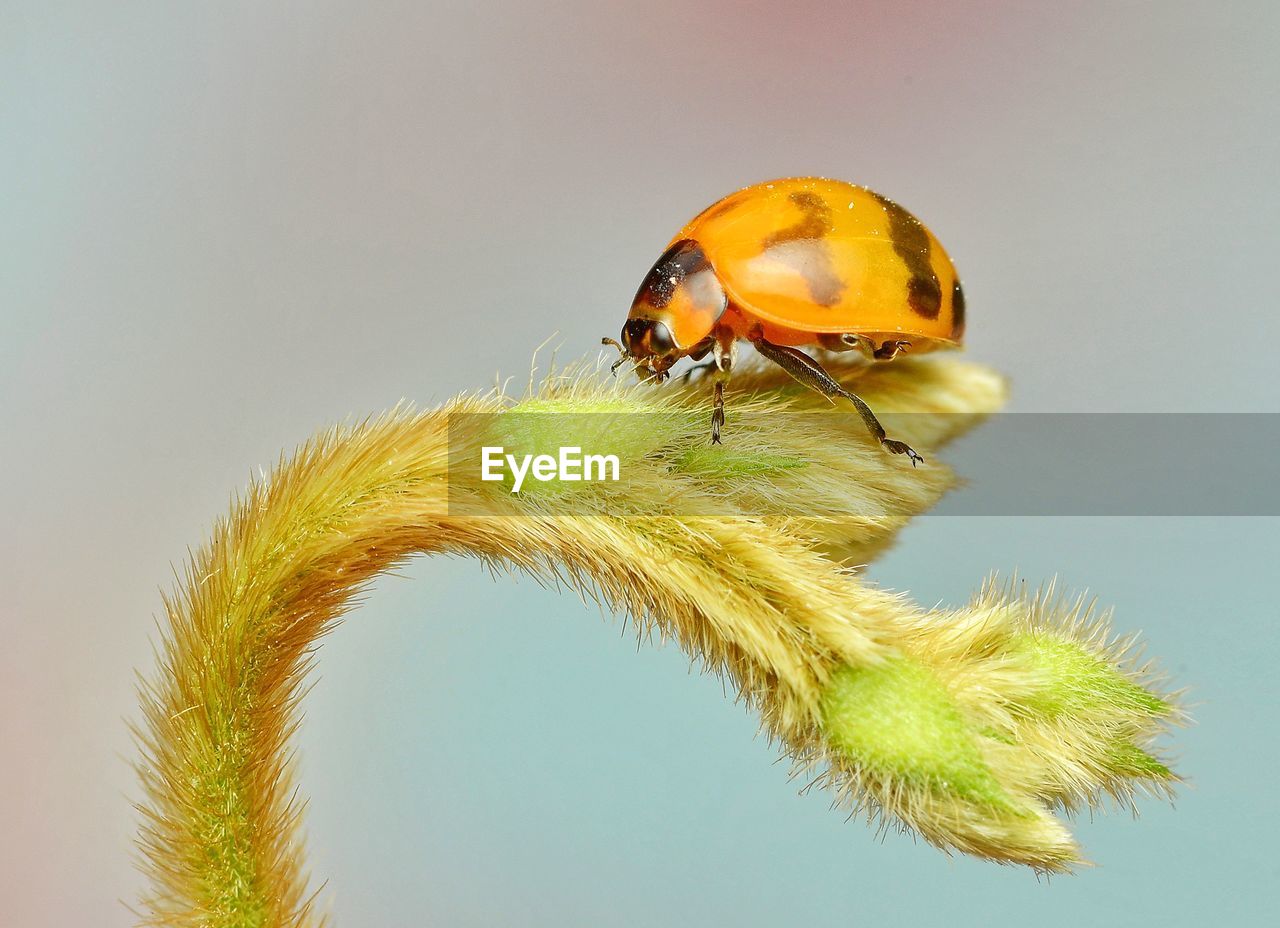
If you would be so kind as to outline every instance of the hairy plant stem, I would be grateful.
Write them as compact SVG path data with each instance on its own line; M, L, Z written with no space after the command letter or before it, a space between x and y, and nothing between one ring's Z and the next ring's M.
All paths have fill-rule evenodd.
M931 460L918 471L883 452L844 416L761 370L740 376L742 421L726 459L706 458L703 389L621 387L581 369L562 372L520 400L466 396L430 413L399 411L322 434L250 488L193 558L165 605L167 620L156 673L143 685L141 851L152 885L140 908L145 925L304 926L322 922L308 894L290 747L318 641L376 575L417 554L455 553L562 580L667 635L728 680L792 757L846 801L906 825L940 846L1044 870L1063 870L1080 860L1077 846L1051 809L1168 785L1173 776L1148 748L1176 708L1108 640L1102 620L1076 604L1030 601L990 587L962 611L929 614L902 597L865 585L846 565L873 557L912 515L926 510L955 480L930 452L1003 402L1001 380L977 365L940 360L838 370L878 411L969 414L904 417L899 431ZM524 502L450 474L450 454L489 440L484 423L496 416L595 414L604 408L624 417L614 433L634 477L624 490L644 512L561 515L547 499ZM801 434L751 425L752 414L781 416L799 411L823 414ZM714 515L686 515L697 498L717 507Z

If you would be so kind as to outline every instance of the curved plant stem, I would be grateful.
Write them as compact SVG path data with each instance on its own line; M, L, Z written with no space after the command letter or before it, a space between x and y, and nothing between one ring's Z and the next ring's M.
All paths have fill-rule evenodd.
M916 471L872 445L851 419L761 371L739 377L741 421L727 456L709 459L704 452L707 413L703 389L623 387L583 370L564 371L524 398L466 397L426 414L401 410L317 436L245 493L194 556L165 605L167 620L156 671L142 687L140 845L152 888L141 904L146 925L301 926L320 922L307 894L290 746L318 641L373 578L416 554L459 553L565 581L668 635L730 681L799 765L833 787L840 798L908 826L939 846L1050 871L1079 862L1077 846L1051 808L1129 794L1135 785L1162 790L1173 776L1149 751L1152 740L1178 710L1108 642L1103 623L1077 604L1025 600L989 587L965 610L935 614L861 582L849 568L881 550L907 518L930 507L954 480L931 451L1004 401L1001 379L974 364L898 361L860 377L857 390L879 411L968 414L905 417L897 431L931 460ZM520 414L602 414L618 417L611 433L631 477L621 490L637 508L619 516L607 495L600 511L558 515L554 500L518 497L450 474L450 455L490 441L493 421L522 428ZM808 411L804 430L770 429L768 417ZM698 499L716 507L713 515L688 515Z

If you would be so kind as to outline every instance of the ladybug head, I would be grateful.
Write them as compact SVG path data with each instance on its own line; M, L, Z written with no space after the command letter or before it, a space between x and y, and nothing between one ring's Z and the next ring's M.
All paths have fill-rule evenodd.
M658 383L668 378L669 368L686 353L680 350L674 340L670 329L665 322L653 319L629 318L621 333L621 342L611 338L602 338L602 344L611 345L619 349L621 356L610 369L614 372L629 360L634 362L636 371L643 379L654 378Z
M658 381L665 379L669 368L678 360L705 343L727 306L726 294L700 245L695 240L683 239L672 244L658 260L640 286L621 334L621 343L605 338L604 343L618 347L623 356L615 367L629 359L635 362L638 372L656 377Z

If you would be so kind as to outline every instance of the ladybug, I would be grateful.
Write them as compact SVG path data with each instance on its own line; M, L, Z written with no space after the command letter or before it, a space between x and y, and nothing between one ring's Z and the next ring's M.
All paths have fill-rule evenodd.
M913 464L924 460L906 444L889 438L867 403L840 385L803 347L842 351L859 350L876 361L888 361L908 350L914 353L961 346L965 323L965 302L957 272L940 243L917 218L893 201L866 188L827 178L804 177L775 180L747 187L712 204L681 229L640 285L619 340L604 338L623 354L612 370L631 360L640 376L662 383L675 362L686 356L697 362L709 354L714 387L711 440L719 445L724 421L724 390L741 341L832 402L839 396L852 402L872 434L888 452L907 455Z

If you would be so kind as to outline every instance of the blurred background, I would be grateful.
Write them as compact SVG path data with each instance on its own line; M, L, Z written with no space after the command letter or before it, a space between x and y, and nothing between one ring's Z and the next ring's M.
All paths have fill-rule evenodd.
M545 3L84 3L0 1L0 924L127 926L140 883L131 866L133 669L151 672L159 589L248 477L322 426L409 399L423 406L529 369L533 349L556 332L561 358L594 355L670 234L703 206L741 185L785 174L827 174L874 187L923 217L959 264L968 293L970 356L1008 372L1016 411L1280 412L1275 291L1280 10L1274 3ZM964 602L994 568L1093 590L1191 692L1198 725L1175 736L1179 769L1193 781L1176 803L1079 821L1079 836L1099 868L1048 882L845 822L820 793L801 796L751 718L674 648L639 647L618 620L524 579L495 582L474 562L431 560L384 581L324 646L300 744L312 864L340 925L1116 924L1262 920L1276 876L1275 733L1259 730L1277 698L1276 519L936 518L919 519L870 576L927 604ZM1063 468L1089 467L1087 447Z

